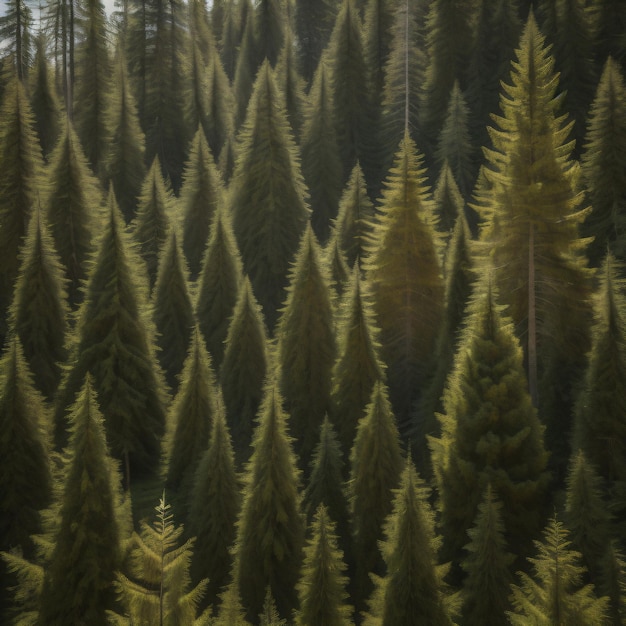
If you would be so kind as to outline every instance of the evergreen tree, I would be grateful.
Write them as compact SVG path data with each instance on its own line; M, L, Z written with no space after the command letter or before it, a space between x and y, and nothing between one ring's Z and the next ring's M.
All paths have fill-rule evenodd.
M626 260L626 219L623 214L626 203L626 165L622 156L626 147L626 86L618 64L610 57L606 62L589 115L585 148L581 159L584 178L588 191L592 210L583 226L584 234L595 239L589 244L588 255L592 266L599 266L608 246L619 259Z
M171 229L162 257L153 295L153 318L157 333L158 357L168 384L172 390L177 391L179 382L178 377L185 361L195 322L193 307L187 283L187 269L178 242L176 229Z
M294 26L298 47L299 65L303 78L307 84L311 84L323 53L327 45L336 18L337 4L334 0L297 0L294 4L295 13L294 18Z
M353 600L357 609L362 608L372 589L372 584L369 578L370 571L381 576L384 570L382 558L377 545L382 536L383 524L392 510L393 490L399 486L403 463L398 432L385 386L378 381L372 390L371 399L359 424L350 457L350 470L349 491L355 565Z
M311 221L318 239L322 242L326 242L329 236L330 220L336 216L343 180L341 164L339 158L339 149L335 132L333 102L328 73L328 61L323 57L315 73L308 98L301 140L302 168L304 179L310 191Z
M146 174L144 137L139 121L137 107L132 87L128 75L126 60L121 45L117 52L117 57L113 70L112 91L108 94L105 115L106 138L104 142L107 149L101 165L101 178L113 186L121 210L127 223L136 216L137 203Z
M271 66L275 67L287 36L286 31L289 27L288 22L284 17L287 7L282 0L260 0L255 3L253 16L257 65L266 58Z
M40 602L39 623L59 626L70 623L107 624L106 611L114 607L113 580L123 558L124 527L121 517L120 475L108 452L103 421L91 377L87 375L70 413L70 426L69 459L65 468L62 494L59 505L58 530L54 537L54 545L49 562L46 566Z
M609 616L615 626L620 626L626 623L626 564L616 542L611 541L603 565L603 571L602 584L599 590L605 595L609 597Z
M343 295L345 287L349 281L350 271L344 254L341 248L337 234L336 232L328 243L324 251L327 264L329 268L330 277L334 295L333 304Z
M164 466L163 471L167 484L176 494L183 505L188 501L197 467L203 454L207 448L213 420L216 410L216 382L210 358L206 350L202 336L196 326L193 332L188 355L180 378L181 382L178 392L168 412L167 428L163 445Z
M348 596L345 590L347 579L341 551L337 547L337 538L334 533L334 524L325 506L321 503L316 511L312 526L312 536L307 545L298 589L300 607L295 621L298 626L307 626L312 623L321 626L348 626L351 622L351 607L346 603Z
M519 572L520 586L512 585L512 599L515 611L508 614L512 625L547 624L566 624L574 626L605 623L608 601L606 597L596 598L592 585L580 586L584 569L579 564L580 554L570 548L567 531L555 516L548 523L544 531L544 541L534 541L537 551L537 557L527 559L533 565L534 579L524 572Z
M399 488L394 490L393 509L385 523L385 540L379 545L387 567L386 576L376 579L376 587L369 606L370 614L365 620L364 624L388 626L416 626L420 624L427 624L435 626L452 624L447 603L448 598L443 580L447 567L436 567L438 549L441 544L441 538L435 536L434 514L429 503L429 490L417 473L409 458L401 475Z
M230 2L226 3L225 8L221 36L215 38L218 45L220 58L229 81L233 82L235 77L236 65L237 60L244 28L247 23L247 18L252 12L252 7L251 0L240 0L237 2Z
M12 298L14 284L19 268L19 250L25 237L32 206L35 201L42 168L41 150L35 133L33 115L21 82L15 77L6 88L0 112L0 162L4 165L0 169L0 339L3 345L6 332L5 315Z
M196 23L195 13L206 14L204 3L193 1L188 4L189 14L190 34L188 42L189 49L187 53L189 72L188 80L186 86L187 94L185 101L187 108L185 114L187 123L190 128L200 129L204 132L208 117L207 81L206 83L207 63L202 34L208 25Z
M292 133L298 144L303 124L305 103L304 98L304 88L302 79L298 71L295 45L291 31L287 29L285 33L285 41L277 61L275 71L275 77L278 89L283 95L284 106Z
M97 392L112 454L119 459L123 459L127 486L130 480L130 468L143 471L153 469L158 461L160 437L164 430L166 398L161 373L156 363L153 330L147 315L147 278L124 230L123 220L113 196L110 192L108 202L107 217L85 288L85 298L78 313L75 338L72 347L68 370L57 395L55 409L55 423L57 439L62 440L66 411L88 371L93 375L93 388Z
M295 585L299 578L304 544L304 522L300 513L299 474L286 427L288 416L283 412L282 401L276 384L270 381L266 386L253 443L253 452L247 467L247 476L241 513L238 522L235 549L234 581L238 586L242 601L250 620L254 621L263 608L265 588L269 587L281 616L290 615L298 602Z
M65 270L68 281L68 297L70 305L75 308L82 299L81 287L87 275L87 264L89 256L93 251L93 239L101 217L101 191L89 168L79 141L71 125L71 121L66 120L61 136L50 157L47 172L47 189L42 201L47 220L50 225L55 247Z
M185 165L183 186L181 190L180 203L183 222L183 248L191 271L192 279L196 278L200 272L202 259L209 236L210 225L217 208L222 201L223 192L223 186L203 130L199 127L190 146L190 153Z
M473 528L467 529L471 541L464 547L468 554L462 565L467 575L463 585L463 624L483 624L487 626L499 626L504 623L506 612L511 608L508 599L510 585L513 580L511 568L515 557L507 551L502 511L502 504L495 496L489 483L485 491Z
M233 555L230 549L236 539L236 523L241 505L241 489L240 480L236 472L232 444L226 421L224 406L220 392L216 391L215 411L213 415L210 439L207 450L203 453L195 473L189 508L189 534L197 537L194 549L191 570L193 581L208 578L206 593L202 605L217 604L218 595L230 580Z
M221 366L229 324L235 307L243 276L242 265L230 218L226 210L218 207L211 224L208 242L202 264L202 269L197 281L196 317L216 370Z
M271 588L267 587L266 594L262 610L259 616L259 626L287 626L286 620L280 618L274 599L271 592Z
M333 407L331 415L336 426L343 453L347 454L352 448L358 424L371 397L375 383L385 378L384 368L378 354L377 330L373 324L369 294L366 286L360 276L360 269L357 264L353 270L349 284L343 297L338 314L337 333L337 359L333 367L332 376L333 385L331 395Z
M25 0L8 0L5 5L5 13L0 18L0 39L4 44L3 57L5 53L11 59L15 69L15 74L18 80L22 81L27 77L32 57L31 41L32 11Z
M260 60L257 54L255 30L253 14L254 10L252 0L243 0L242 9L247 19L241 21L241 39L237 56L235 73L232 80L236 106L235 119L235 126L238 131L244 121L258 71Z
M21 265L14 292L14 297L9 313L9 324L19 338L23 348L25 358L38 389L50 401L53 397L59 384L61 373L61 365L67 358L65 347L65 336L68 329L67 320L68 311L63 270L55 251L48 226L37 203L29 224L27 237L21 253Z
M269 328L273 329L277 316L277 309L283 303L289 265L295 255L309 212L305 202L305 190L296 154L296 147L290 133L285 111L270 65L266 61L259 71L241 137L238 157L230 187L230 204L233 216L233 225L243 260L244 270L249 276L263 310Z
M435 225L445 238L451 237L459 218L465 222L465 210L464 201L452 170L447 161L444 161L442 165L433 195L434 205Z
M426 191L423 169L415 145L407 132L401 145L394 165L387 180L380 208L380 215L372 233L372 245L365 266L373 297L374 308L381 331L381 354L387 366L391 399L402 431L406 432L410 415L432 364L433 349L444 309L444 286L432 228L428 220L432 213L431 200Z
M543 441L543 427L531 402L523 367L521 351L510 321L498 308L491 283L486 286L478 285L468 313L468 320L443 397L444 414L439 416L442 432L440 439L431 439L432 461L440 496L441 524L444 537L445 558L459 562L469 529L476 518L479 502L489 483L503 504L503 521L507 540L522 554L528 541L540 528L548 478L546 471L547 456Z
M249 280L245 278L241 287L226 339L224 355L220 372L220 377L229 425L235 444L236 457L239 465L249 458L253 429L253 423L263 396L263 383L270 368L266 332L261 311L252 291Z
M290 416L290 431L295 440L295 448L302 470L307 467L317 439L319 427L324 417L331 409L331 374L336 355L336 342L329 280L314 233L309 224L304 234L290 276L287 299L277 326L277 360L279 367L279 380L286 409Z
M245 619L245 611L242 605L237 585L234 583L229 585L227 589L221 596L221 600L220 611L214 626L250 626L250 622Z

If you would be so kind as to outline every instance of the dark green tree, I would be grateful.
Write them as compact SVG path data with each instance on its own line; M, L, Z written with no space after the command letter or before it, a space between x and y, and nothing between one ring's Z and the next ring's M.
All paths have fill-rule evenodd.
M244 28L247 22L248 16L252 14L252 7L251 0L240 0L237 2L228 2L225 6L225 14L223 22L221 36L216 38L220 56L225 71L230 81L234 81L237 59Z
M285 31L285 41L277 61L275 69L275 77L278 89L283 95L284 106L293 135L298 145L303 125L305 102L303 81L299 73L297 65L297 53L290 28Z
M5 5L4 15L0 16L0 39L3 43L3 56L7 55L11 61L18 80L23 81L27 77L32 57L31 28L33 23L32 10L25 0L9 0Z
M327 45L336 18L337 4L334 0L297 0L294 4L294 24L299 60L299 65L303 78L307 84L311 84L323 53Z
M290 27L284 15L288 9L284 0L260 0L255 3L253 17L257 66L266 58L272 68L276 65L287 36L286 30Z
M277 317L277 310L284 301L289 265L295 256L309 213L305 200L306 193L296 153L296 147L290 132L285 110L269 62L265 62L259 71L244 127L241 131L237 162L230 186L230 205L233 217L233 225L241 253L245 272L249 277L262 308L269 328L273 330Z
M626 50L624 36L626 29L626 15L624 11L625 5L624 0L617 0L614 2L599 2L595 5L598 11L597 20L597 52L601 62L605 62L609 56L612 56L616 61L622 65L622 71L626 70Z
M330 241L328 242L324 251L324 255L329 268L330 277L334 295L333 302L336 305L338 301L343 294L345 288L349 281L350 271L339 241L339 238L335 232Z
M238 51L236 55L236 66L234 76L232 80L236 106L235 119L235 126L238 131L244 121L261 59L257 55L254 19L254 8L251 0L243 0L242 9L245 13L245 18L241 23L241 39Z
M248 465L243 504L237 527L237 539L235 545L234 581L238 588L249 619L255 623L264 605L265 588L269 587L281 616L289 615L299 605L295 586L300 577L304 539L304 521L300 513L299 474L287 429L287 417L282 408L282 400L276 383L269 381L266 387L253 442L253 452Z
M320 504L317 509L311 527L311 538L306 546L301 576L298 586L299 608L295 623L299 626L306 626L313 624L320 626L347 626L352 623L351 618L352 608L347 604L348 596L345 590L348 580L345 575L346 567L342 558L342 553L337 547L337 538L333 531L335 526L324 505Z
M259 626L287 626L286 620L282 619L279 614L270 588L268 586L266 593L264 602L261 613L259 615Z
M435 222L434 222L439 231L443 234L446 242L452 235L459 217L465 222L466 213L464 200L457 183L452 169L446 160L441 167L440 173L433 193Z
M602 583L599 587L600 592L609 597L610 604L609 609L609 616L615 626L622 626L626 621L626 563L616 541L612 541L606 554L603 566L603 576Z

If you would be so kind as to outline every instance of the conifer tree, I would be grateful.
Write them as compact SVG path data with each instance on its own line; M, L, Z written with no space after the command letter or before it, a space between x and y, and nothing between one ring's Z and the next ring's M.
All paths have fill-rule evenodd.
M245 278L241 286L226 339L224 355L220 372L220 377L229 425L235 445L236 457L239 465L249 458L249 448L252 438L254 420L260 405L263 394L263 384L267 373L270 369L266 332L261 311L252 291L249 280Z
M242 11L246 16L241 23L241 39L238 51L234 76L232 80L236 106L235 119L235 126L238 131L244 121L258 71L260 60L257 54L254 20L254 8L251 0L242 0Z
M304 179L310 191L311 222L318 238L322 243L326 242L329 234L330 220L336 216L343 181L343 177L334 122L334 112L327 59L323 56L315 73L310 91L309 91L301 140L302 168Z
M368 195L364 174L358 162L352 172L340 200L337 218L333 224L334 233L342 250L344 251L349 267L353 267L356 261L365 259L369 250L374 223L374 207Z
M201 272L197 280L197 297L195 306L196 318L216 370L221 367L229 325L235 307L243 276L242 264L229 215L226 210L218 207L210 227L209 238L202 264Z
M233 216L233 225L241 253L245 272L249 277L262 308L269 328L273 329L277 316L277 309L283 303L289 265L295 255L309 212L305 202L305 189L296 154L296 147L290 132L285 110L281 103L282 98L268 62L265 62L259 71L240 141L238 157L230 187L230 204Z
M309 460L317 441L319 428L325 415L331 411L331 375L336 356L336 342L329 280L314 233L309 225L305 231L291 272L286 301L277 325L277 362L279 366L279 379L286 410L290 416L290 431L295 440L295 448L302 469L309 467Z
M204 132L208 117L208 106L206 77L207 69L201 33L203 29L196 26L193 7L200 7L200 2L189 2L189 11L190 35L188 43L190 49L187 53L189 66L189 75L186 87L188 94L186 98L187 109L185 114L188 127L197 129L201 128ZM202 13L206 12L204 6L195 10Z
M221 602L219 614L215 622L215 626L250 626L251 622L245 619L245 611L241 603L240 595L236 584L232 583L228 587L226 591L220 596Z
M175 392L178 388L178 378L186 358L195 320L192 301L187 282L188 271L178 241L176 229L172 228L163 252L152 299L154 324L157 332L158 358L169 386Z
M343 561L341 552L337 547L337 538L334 533L334 524L325 506L321 503L317 509L311 526L312 536L305 549L305 554L300 581L298 585L299 603L300 607L295 622L298 626L307 626L312 623L321 626L348 626L351 622L351 608L347 603L348 595L345 590L348 580L345 574L346 567Z
M294 26L298 47L299 65L302 76L307 85L311 84L323 53L327 45L336 17L337 3L330 0L297 0L294 4L295 13L294 18Z
M435 626L452 624L443 580L447 567L436 566L441 539L435 536L434 514L428 501L429 490L409 459L405 464L398 487L393 494L393 509L386 521L384 530L385 540L381 542L380 548L387 567L387 573L383 578L376 577L376 587L369 606L369 614L364 621L365 625L379 624L383 626L416 626L420 624L431 624Z
M274 599L271 592L271 588L267 587L266 594L261 613L259 615L259 626L287 626L286 620L280 618Z
M222 201L223 192L223 185L205 136L203 129L199 127L191 143L189 157L185 163L184 180L180 196L180 206L183 222L183 248L190 268L192 279L196 278L200 272L202 260L209 236L210 225L217 208Z
M14 66L16 78L22 82L27 76L32 58L31 39L31 29L33 21L31 9L25 0L9 0L5 5L4 15L0 16L0 39L4 44L3 56L6 54Z
M136 215L137 203L146 174L144 158L145 153L144 136L139 122L137 106L127 69L126 58L120 44L112 73L113 77L111 90L107 98L107 106L104 114L105 118L106 137L105 141L106 151L101 166L101 178L112 185L126 222L130 222Z
M106 611L114 607L114 593L113 584L115 573L122 564L125 527L121 517L121 479L116 465L109 456L102 416L91 377L87 375L70 413L70 426L69 459L64 472L63 487L59 507L58 529L53 540L54 545L49 562L46 566L40 601L39 620L42 624L59 625L72 623L107 624Z
M71 125L71 121L66 120L59 140L50 156L47 171L47 189L42 201L47 220L50 225L55 247L65 270L68 281L68 297L70 305L75 308L82 299L81 286L87 275L87 264L89 256L93 251L93 241L101 215L101 207L102 199L100 187L90 171L79 141Z
M233 82L235 77L236 65L244 28L247 22L248 15L252 14L252 7L251 0L240 0L237 2L229 2L225 4L225 8L221 36L216 38L216 42L218 46L220 58L229 81Z
M603 565L603 571L602 584L598 591L609 597L609 616L615 626L620 626L626 622L626 564L616 541L611 541Z
M56 82L62 94L66 111L71 119L73 104L73 92L75 77L76 20L78 12L78 0L53 0L46 4L44 16L44 23L52 34L52 51L55 69Z
M188 522L189 535L197 537L194 547L191 570L193 580L198 581L204 578L208 579L206 592L201 606L217 603L219 594L230 580L233 556L231 549L236 537L236 523L241 505L241 484L235 469L234 455L226 418L221 392L216 390L215 411L213 415L210 439L207 450L203 454L196 469L190 500Z
M326 246L324 251L327 264L329 268L329 272L334 295L333 304L336 305L337 300L343 295L345 287L349 281L350 271L344 254L341 248L338 235L334 233L331 239Z
M403 462L396 423L384 384L378 381L372 390L371 399L359 424L350 456L350 471L349 492L355 566L353 598L357 609L361 609L372 588L369 573L382 574L384 570L382 558L377 548L378 541L382 538L382 531L385 520L392 510L393 490L399 486Z
M583 226L584 234L595 239L589 244L588 255L592 266L599 266L606 252L607 246L611 246L611 252L621 259L626 259L626 221L623 208L626 204L626 165L622 156L626 147L626 87L622 73L617 62L608 58L596 90L596 95L589 113L586 141L581 161L583 174L587 188L592 209Z
M167 239L168 232L174 211L175 200L168 184L163 178L158 157L155 157L142 184L138 200L135 220L132 226L133 237L137 243L148 273L151 290L155 284L162 249Z
M275 382L270 380L266 386L253 441L253 452L248 465L242 510L237 525L237 537L235 548L234 580L237 585L249 619L254 621L261 611L264 601L265 589L269 587L281 617L290 614L297 606L298 602L295 585L299 579L304 543L304 522L300 513L299 475L286 424L288 417L282 409L282 400Z
M432 214L431 200L426 191L423 168L414 143L406 132L387 182L381 204L380 215L372 233L371 251L365 264L366 273L373 297L374 308L380 328L381 355L387 366L391 399L402 431L406 432L410 415L432 363L431 359L444 307L444 286L432 228L429 218Z
M605 623L608 601L607 597L597 598L592 585L581 586L584 567L579 565L580 553L571 549L568 534L562 523L555 516L548 523L543 533L544 537L543 541L534 541L538 556L527 559L533 565L534 579L524 572L519 573L520 585L512 585L512 599L515 610L508 615L511 624L517 625L561 623L571 625L600 624Z
M255 3L253 16L257 65L267 59L272 68L276 65L287 36L286 30L290 27L284 16L287 8L282 0L260 0Z
M342 300L338 314L337 335L337 359L333 367L332 376L333 385L331 395L333 405L332 416L336 428L344 455L352 448L358 424L370 400L375 383L385 378L384 368L379 357L379 345L377 341L377 330L373 323L369 293L366 285L360 276L360 269L357 264L354 268Z
M72 347L68 370L57 395L55 407L55 423L57 440L62 440L65 420L65 410L71 403L87 372L93 375L93 388L97 393L112 454L123 461L127 488L129 484L131 468L145 472L154 468L158 461L160 437L164 430L166 397L161 373L155 359L154 332L147 315L147 279L141 267L141 262L132 247L125 231L122 218L112 193L109 193L107 216L85 288L85 298L78 313L75 338Z
M42 169L41 151L34 129L33 115L21 82L15 77L6 88L0 112L0 162L4 165L0 170L0 339L3 343L6 332L5 315L12 298L13 286L19 270L19 250L25 237L32 206L35 202Z
M298 70L295 46L291 29L287 28L285 34L285 41L277 61L275 71L275 77L278 89L283 95L284 106L292 133L297 143L299 142L303 124L304 112L304 89L303 82Z
M444 161L439 174L433 195L435 220L434 222L439 231L444 234L445 239L451 236L460 217L465 222L465 210L464 201L452 170L447 161Z
M508 597L510 584L513 580L511 568L515 557L507 551L502 514L502 504L495 496L489 483L482 499L473 528L467 529L471 541L464 547L468 554L462 565L467 575L464 581L462 594L463 602L462 614L464 624L483 624L487 626L498 626L504 623L506 614L511 607Z
M188 354L180 379L181 383L177 394L168 411L167 426L163 447L164 466L163 471L167 484L179 498L182 504L188 501L197 467L203 454L207 448L213 420L216 410L216 382L210 357L206 350L202 336L196 326L193 331Z
M59 384L61 373L61 364L66 361L65 338L68 327L67 320L68 310L63 269L54 248L49 230L38 203L29 224L27 237L22 250L20 271L16 282L13 301L9 313L9 324L20 339L26 361L32 374L37 388L50 401L53 397Z
M441 525L444 538L445 558L459 562L469 529L476 518L479 502L489 482L503 505L503 521L507 540L522 553L529 538L540 529L548 477L546 472L547 456L543 440L543 427L531 402L523 367L521 351L510 321L497 306L493 286L488 282L487 286L478 284L468 312L468 320L443 397L443 414L439 416L442 432L440 439L431 439L432 460L440 497Z

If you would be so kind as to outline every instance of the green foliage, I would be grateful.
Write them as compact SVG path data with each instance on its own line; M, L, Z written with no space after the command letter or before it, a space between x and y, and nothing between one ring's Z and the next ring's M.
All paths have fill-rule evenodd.
M229 327L225 345L225 350L220 372L220 377L229 425L235 444L235 449L238 465L248 459L250 450L249 446L252 439L253 423L263 395L263 384L267 373L270 369L266 332L260 308L253 294L249 281L246 277L241 286L237 301Z
M297 157L296 146L290 133L285 110L281 103L282 99L268 61L264 63L258 73L245 124L241 132L236 166L230 186L230 205L233 216L233 225L241 253L245 272L249 276L263 310L269 328L273 329L277 316L277 310L283 302L289 265L294 257L309 214L305 201L305 189Z
M268 587L267 589L262 611L259 616L259 626L286 626L286 620L281 619L276 607L270 588Z
M243 504L237 527L237 537L235 548L234 580L237 585L250 620L261 613L264 603L265 589L269 587L280 616L289 615L298 603L295 585L299 579L304 541L304 522L300 513L299 474L286 427L288 417L282 410L282 399L275 383L270 381L266 386L253 443L253 452L248 465Z
M626 14L624 11L625 5L624 0L618 0L614 2L601 2L596 4L598 13L597 18L597 51L600 59L605 60L611 55L616 61L621 63L623 69L626 69L626 51L624 34L626 31Z
M579 565L580 554L570 548L567 531L555 516L548 523L544 531L544 541L534 541L538 555L527 560L533 565L534 579L524 572L519 573L520 585L512 585L512 599L515 611L508 614L512 625L539 625L566 624L573 626L605 623L608 601L606 597L596 598L592 585L581 586L581 580L585 569Z
M221 602L220 611L214 626L249 626L250 622L245 619L245 611L241 603L241 599L236 584L232 583L221 596Z
M324 255L328 266L334 296L333 303L336 304L336 302L344 292L345 287L349 281L350 271L339 241L339 238L336 232L328 243L324 251Z
M622 553L618 547L616 541L611 541L604 560L603 567L602 583L599 587L600 592L609 597L609 616L615 626L620 626L626 622L626 565Z
M33 22L32 11L25 0L9 0L5 5L5 12L0 18L0 38L6 47L3 51L3 57L6 53L14 65L16 78L20 81L26 78L31 59L31 35L30 30Z
M63 269L54 248L48 226L37 203L30 221L27 236L21 252L21 265L14 291L14 297L9 313L9 325L19 338L23 348L25 358L33 375L36 386L48 399L52 399L59 384L61 373L61 363L66 360L65 337L68 330L67 318L68 310Z
M623 157L626 146L626 86L619 65L610 57L606 62L589 115L586 143L582 157L582 169L592 209L583 226L584 234L595 239L589 244L588 253L591 264L595 266L600 265L608 246L618 258L626 258L626 219L623 214L626 203L626 164Z
M246 19L241 21L241 39L236 58L236 67L234 76L232 80L236 106L235 119L235 126L238 130L244 121L257 74L260 60L256 53L256 45L253 10L254 11L252 0L242 1L242 9L246 10Z
M465 223L465 212L464 201L454 175L453 171L447 161L443 161L440 172L433 195L435 217L434 224L446 239L452 235L459 218Z
M299 65L303 78L307 84L310 84L318 67L323 52L328 42L336 18L337 4L334 0L297 0L294 4L295 13L294 18L294 26L298 44Z
M287 291L287 299L277 326L278 345L276 351L281 391L285 401L285 407L290 416L290 432L296 441L295 446L302 470L307 467L317 439L319 427L325 415L331 411L331 375L336 356L336 341L328 273L310 224L304 234L290 276L290 284Z
M285 33L285 41L277 61L275 69L275 77L278 89L283 94L284 106L293 135L298 144L303 124L305 101L303 81L298 72L295 44L291 30L287 29Z
M280 53L287 38L287 22L284 17L287 8L284 0L260 0L255 3L253 16L257 65L266 58L272 67L276 65Z
M348 596L345 590L348 580L345 575L346 567L343 561L341 552L337 547L337 538L334 533L334 524L325 506L321 503L316 510L315 517L311 525L312 535L306 546L300 581L298 584L299 608L295 623L299 626L314 624L321 626L348 626L351 622L352 608L346 603Z

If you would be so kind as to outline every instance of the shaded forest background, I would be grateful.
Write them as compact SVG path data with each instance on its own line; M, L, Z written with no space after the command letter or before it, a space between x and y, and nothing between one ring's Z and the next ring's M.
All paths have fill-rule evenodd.
M375 625L626 624L626 290L626 3L622 0L541 0L534 6L513 0L224 0L124 0L110 17L99 0L8 1L0 23L0 470L0 612L3 624Z

